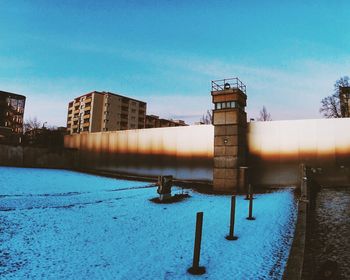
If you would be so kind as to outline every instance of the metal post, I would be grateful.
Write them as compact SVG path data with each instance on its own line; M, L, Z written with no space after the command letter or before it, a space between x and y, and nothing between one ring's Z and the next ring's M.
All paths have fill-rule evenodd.
M250 183L248 186L248 191L247 191L245 200L249 200L252 195L252 188Z
M230 231L228 236L226 236L226 239L229 240L236 240L239 238L236 236L234 236L234 230L235 216L235 212L236 196L234 195L232 195L231 202L231 208L230 225Z
M249 220L254 220L256 219L252 216L253 208L253 194L251 194L249 200L249 216L246 218Z
M205 273L205 267L199 267L200 253L201 244L202 232L203 216L203 212L197 212L196 223L195 242L194 246L193 265L188 270L189 273L197 275L200 275Z

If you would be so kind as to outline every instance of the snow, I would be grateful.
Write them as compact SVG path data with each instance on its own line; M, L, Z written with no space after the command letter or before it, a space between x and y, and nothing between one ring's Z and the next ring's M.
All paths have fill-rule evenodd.
M291 189L284 189L270 193L255 195L253 215L256 221L247 221L248 203L242 196L237 196L235 234L240 238L236 241L227 241L225 237L229 231L230 196L201 194L189 189L191 197L181 202L172 204L156 204L148 200L157 196L156 189L145 182L136 182L107 178L62 170L30 169L0 167L0 278L7 279L257 279L281 279L291 245L296 215L295 199ZM195 221L197 211L204 211L202 245L200 265L206 267L206 274L199 276L193 276L187 273L187 269L192 265ZM174 188L176 193L180 188Z

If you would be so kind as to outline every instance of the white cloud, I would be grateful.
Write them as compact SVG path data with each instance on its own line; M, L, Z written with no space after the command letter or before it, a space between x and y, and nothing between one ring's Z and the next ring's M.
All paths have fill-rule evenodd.
M136 77L119 77L117 72L103 80L89 80L83 77L34 79L0 79L0 89L27 95L26 116L37 116L39 120L47 121L53 125L65 125L66 117L67 103L75 97L92 90L114 90L128 96L143 100L148 103L148 113L167 118L183 117L187 122L191 123L199 119L202 114L212 107L210 92L210 80L237 76L247 85L248 103L247 111L249 117L257 117L261 108L265 105L274 120L285 119L320 118L319 109L321 99L333 92L333 84L340 76L349 75L350 63L350 57L341 59L337 61L318 61L312 60L296 61L282 67L274 67L263 65L246 65L238 64L233 60L223 62L219 60L203 58L192 56L175 56L164 54L129 50L101 49L89 46L84 46L84 51L99 52L106 52L112 56L122 56L140 63L152 64L157 70L157 74L161 73L167 81L161 80L161 82L171 82L180 85L175 91L171 86L163 91L158 83L159 77L152 73L143 74L138 72L136 87L130 82ZM146 91L138 88L141 83L149 84L152 90ZM118 90L121 85L123 89Z

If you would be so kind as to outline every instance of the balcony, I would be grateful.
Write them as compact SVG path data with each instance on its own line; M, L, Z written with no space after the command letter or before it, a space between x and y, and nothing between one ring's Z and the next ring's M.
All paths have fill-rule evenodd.
M84 115L83 118L84 119L89 119L90 118L90 114L86 114L88 115Z
M121 119L126 119L127 120L128 119L128 115L126 114L122 114L120 115Z
M90 123L88 121L87 123L83 123L82 127L83 125L84 129L85 127L89 127L90 125Z
M84 111L88 111L91 110L91 106L86 106L84 109Z

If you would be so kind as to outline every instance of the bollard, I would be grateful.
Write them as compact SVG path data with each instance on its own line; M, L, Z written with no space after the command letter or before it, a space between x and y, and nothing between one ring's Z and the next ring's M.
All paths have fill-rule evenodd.
M253 208L253 196L251 193L249 200L249 214L247 218L249 220L254 220L256 219L252 216Z
M234 236L234 230L235 216L235 212L236 196L234 195L232 195L231 202L231 208L230 225L230 230L229 235L226 236L226 239L229 240L236 240L239 238L236 236Z
M205 267L201 267L199 266L200 254L201 244L202 232L203 216L203 212L197 212L196 222L195 241L194 247L193 264L188 270L189 273L192 274L196 275L200 275L205 273Z

